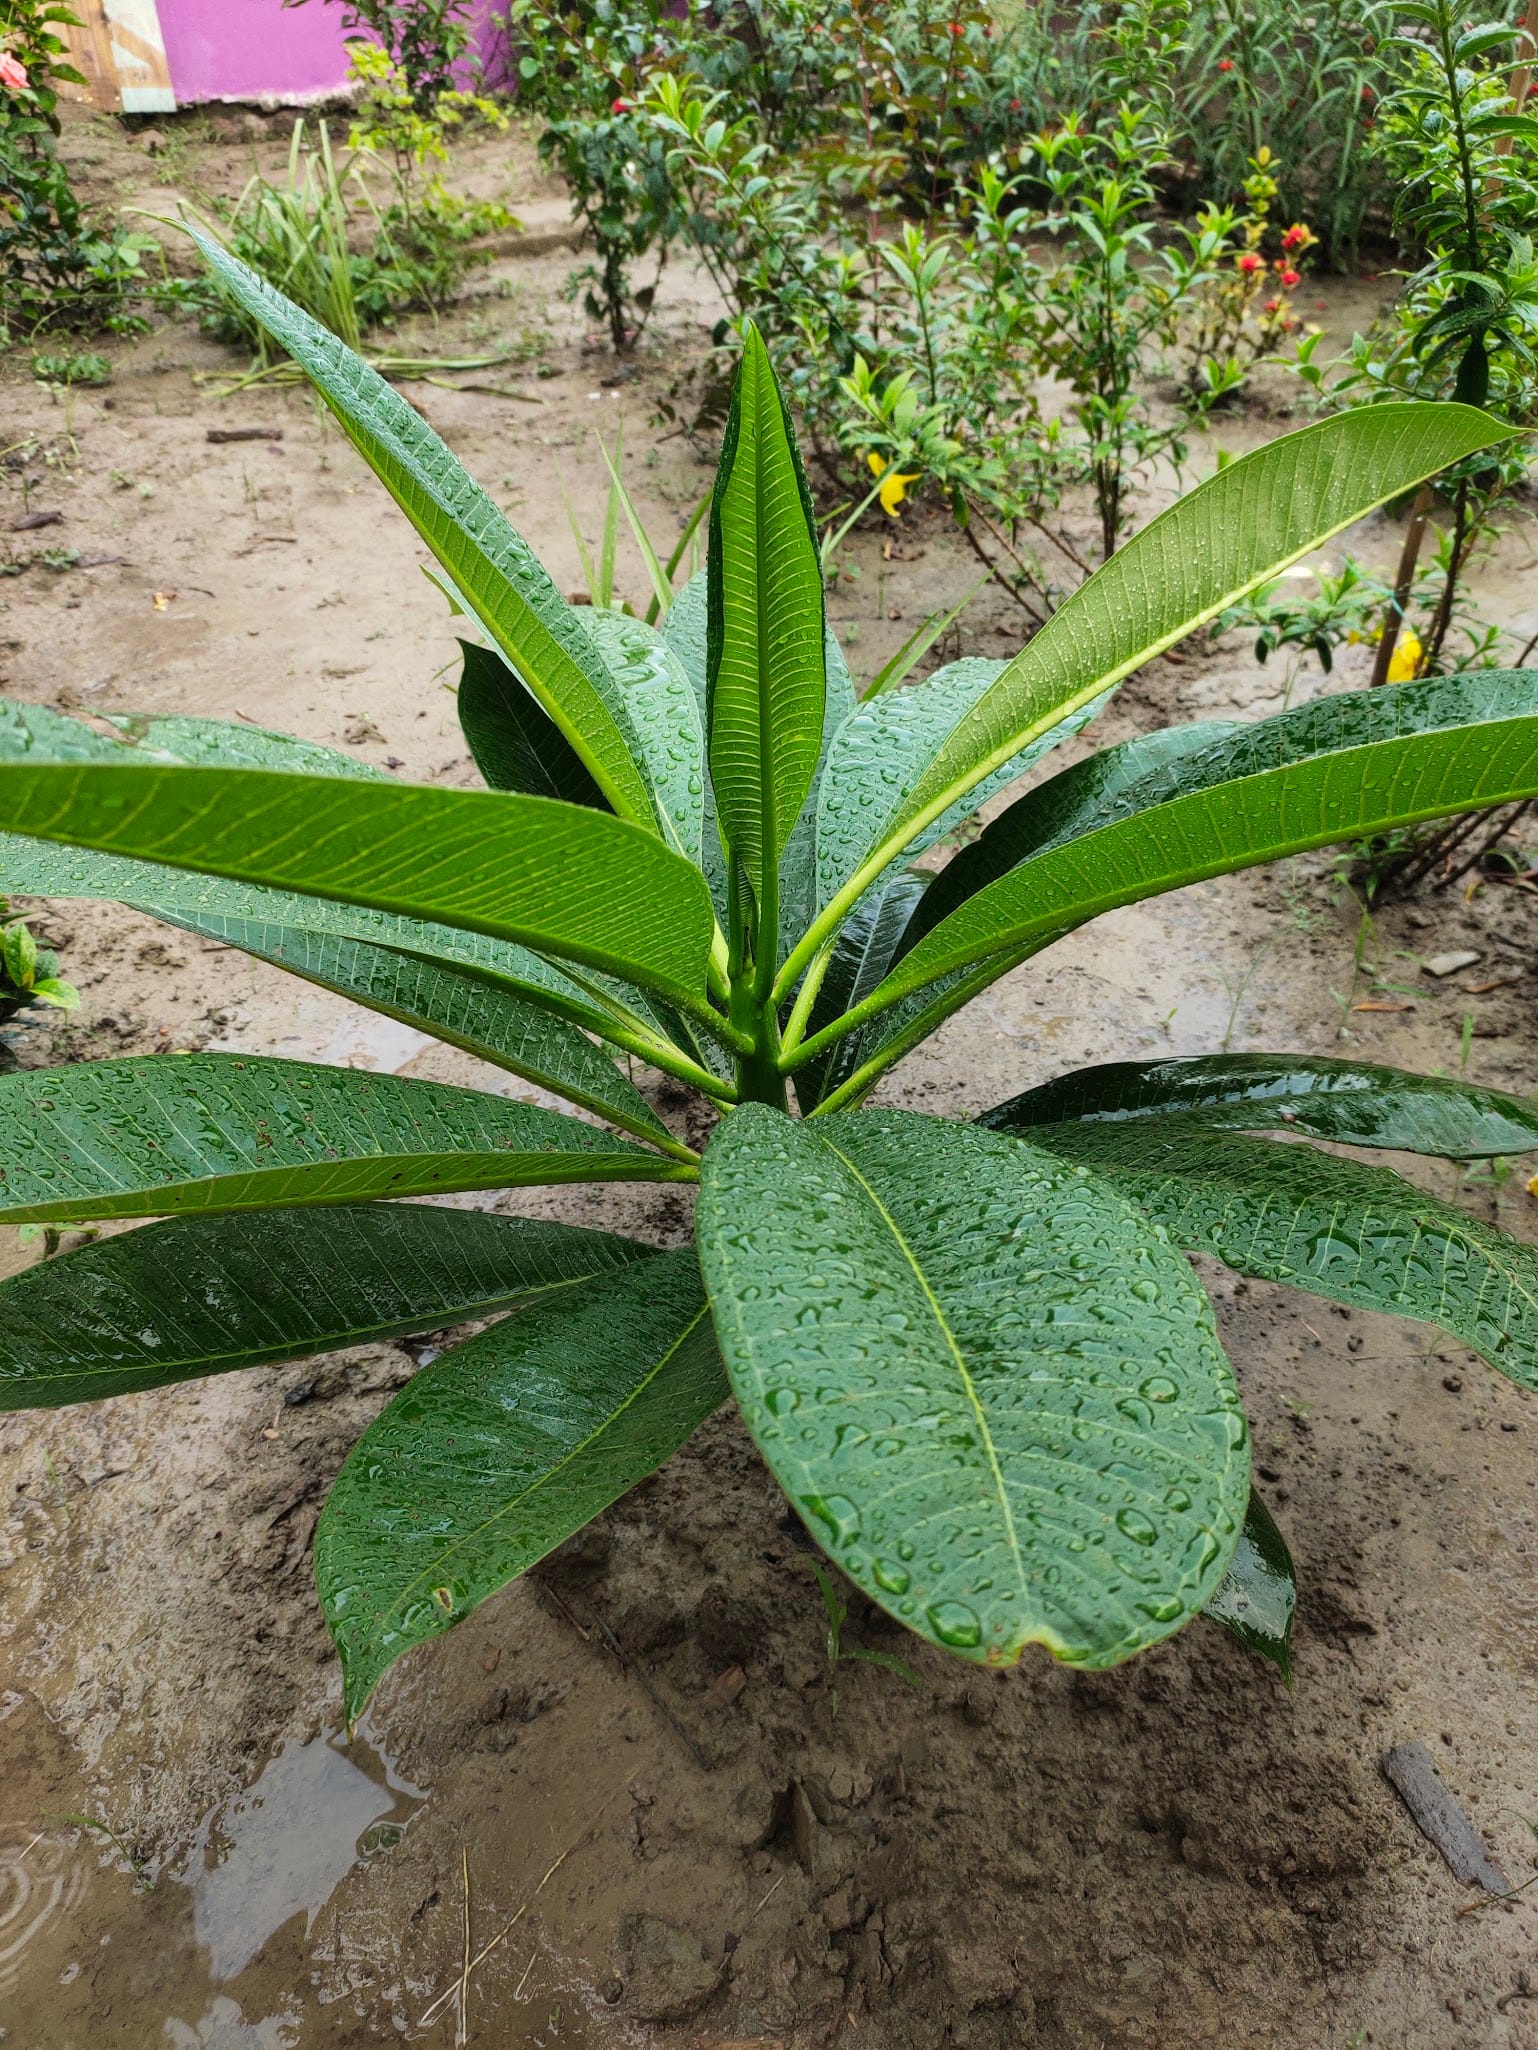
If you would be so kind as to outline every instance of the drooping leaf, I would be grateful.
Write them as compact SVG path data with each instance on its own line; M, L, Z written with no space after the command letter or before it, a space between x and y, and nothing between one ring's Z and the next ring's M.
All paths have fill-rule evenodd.
M1030 1140L1113 1181L1187 1250L1206 1252L1241 1274L1281 1282L1339 1302L1438 1325L1524 1387L1538 1390L1538 1252L1409 1184L1387 1169L1293 1145L1211 1131L1162 1135L1159 1125L1084 1123L1035 1128Z
M963 713L993 686L1006 664L980 658L964 658L944 666L923 681L863 701L841 729L818 786L817 830L818 902L825 905L860 868L871 848L888 842L890 828L912 788ZM1091 720L1103 700L1093 700L1045 731L917 833L902 853L912 859Z
M1291 1636L1298 1594L1292 1560L1287 1543L1258 1495L1252 1489L1241 1535L1224 1579L1206 1605L1203 1613L1223 1624L1250 1649L1277 1666L1285 1681L1291 1686Z
M823 587L812 507L786 407L762 338L748 325L722 449L710 518L707 669L709 765L722 838L753 893L766 933L760 948L768 955L777 929L778 867L812 785L822 744L826 708Z
M1403 825L1538 794L1538 673L1485 671L1327 698L1263 721L1174 760L1122 793L1113 817L1065 843L1053 844L971 895L905 954L871 1003L879 1005L957 967L993 956L1016 957L1104 912L1205 878Z
M470 641L461 641L463 664L456 702L461 727L484 782L495 790L554 799L599 810L611 808L585 764L560 729L497 651Z
M1061 1169L1026 1143L912 1114L879 1111L801 1123L749 1104L717 1128L701 1170L697 1236L722 1353L743 1413L771 1469L815 1537L867 1594L920 1634L979 1662L1010 1664L1034 1641L1075 1665L1111 1665L1167 1635L1211 1598L1236 1542L1249 1486L1244 1417L1206 1298L1171 1245L1094 1177Z
M868 996L889 970L898 943L932 878L922 871L894 866L859 902L839 935L808 1021L808 1036L820 1031ZM864 1038L857 1033L834 1043L823 1056L796 1071L796 1096L803 1113L809 1112L857 1066Z
M1074 1071L1002 1103L978 1120L991 1129L1022 1131L1070 1120L1140 1124L1163 1132L1196 1129L1249 1131L1280 1130L1350 1144L1463 1159L1517 1154L1538 1147L1538 1108L1508 1094L1440 1076L1424 1076L1366 1063L1310 1055L1245 1053L1110 1064Z
M861 889L924 827L1055 724L1100 695L1356 519L1464 456L1509 438L1509 427L1469 407L1418 401L1357 408L1289 434L1229 464L1144 527L1059 607L1045 626L958 722L908 793L887 833L828 907L827 923L835 924ZM783 976L787 986L806 964L793 953ZM807 936L809 954L824 936L816 929Z
M405 1203L170 1219L41 1262L0 1284L0 1411L91 1401L255 1365L296 1360L342 1347L438 1328L555 1292L649 1256L651 1249L632 1240L555 1223Z
M0 1221L14 1223L223 1211L583 1180L670 1180L688 1172L660 1156L574 1118L468 1089L347 1069L247 1055L194 1054L130 1058L0 1076Z
M638 764L648 784L665 840L695 865L700 866L706 781L703 722L694 689L682 662L656 627L615 612L596 612L589 627L624 697L639 749Z
M910 950L923 935L985 886L1032 856L1076 838L1122 815L1124 797L1177 759L1198 753L1241 730L1238 722L1208 721L1136 736L1071 765L1024 794L986 827L976 840L956 851L933 882L921 911L917 909L898 951L898 957Z
M297 362L452 581L467 609L554 719L618 813L651 829L655 824L621 695L577 613L566 605L531 549L418 413L351 350L214 241L192 229L193 238L225 289Z
M405 1651L441 1633L568 1538L667 1459L728 1396L693 1252L667 1253L573 1290L555 1302L512 1318L452 1351L417 1376L364 1434L341 1471L317 1528L316 1569L322 1603L342 1660L347 1714L354 1720L387 1667Z
M302 928L233 920L183 918L183 929L208 935L454 1045L543 1086L641 1136L666 1142L672 1136L637 1088L606 1053L570 1023L487 982L481 975L425 958Z
M687 1006L701 1005L713 922L707 889L697 871L649 832L601 813L538 798L232 769L104 764L53 765L0 762L0 815L13 832L470 928L654 987Z

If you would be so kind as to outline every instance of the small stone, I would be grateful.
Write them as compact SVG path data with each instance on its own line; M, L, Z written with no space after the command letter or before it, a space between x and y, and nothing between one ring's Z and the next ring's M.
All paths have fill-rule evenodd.
M1482 956L1478 950L1462 949L1442 953L1428 958L1422 962L1422 971L1435 978L1445 978L1478 962Z

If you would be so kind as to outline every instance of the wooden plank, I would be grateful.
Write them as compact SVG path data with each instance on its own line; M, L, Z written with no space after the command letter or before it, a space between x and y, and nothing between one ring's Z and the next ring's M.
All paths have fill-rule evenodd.
M84 87L66 83L60 86L61 95L84 102L101 110L115 112L120 109L120 90L101 0L74 0L79 22L65 30L71 61L86 81Z
M101 0L119 84L121 109L126 113L162 113L175 111L176 101L155 0Z
M1382 1770L1399 1794L1420 1831L1440 1853L1455 1877L1465 1884L1477 1884L1493 1895L1506 1894L1511 1886L1477 1828L1458 1805L1423 1745L1413 1742L1397 1745L1383 1755Z

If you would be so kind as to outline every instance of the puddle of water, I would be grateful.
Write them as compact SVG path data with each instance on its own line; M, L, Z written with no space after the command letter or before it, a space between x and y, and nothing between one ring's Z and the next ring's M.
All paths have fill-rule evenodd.
M360 1856L392 1848L425 1798L422 1791L399 1779L381 1755L379 1779L357 1762L367 1748L324 1736L284 1746L246 1792L205 1816L180 1879L192 1889L195 1935L207 1952L212 1978L221 1982L237 1976L286 1922L303 1912L306 1933Z

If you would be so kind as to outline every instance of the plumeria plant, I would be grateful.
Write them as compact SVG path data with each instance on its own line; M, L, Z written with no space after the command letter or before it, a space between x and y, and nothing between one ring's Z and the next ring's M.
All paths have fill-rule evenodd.
M917 1635L970 1661L1007 1666L1036 1643L1075 1666L1115 1665L1210 1610L1284 1662L1292 1581L1284 1544L1251 1493L1247 1425L1189 1249L1338 1300L1437 1322L1525 1386L1538 1386L1538 1256L1380 1168L1257 1133L1469 1158L1538 1146L1538 1115L1516 1100L1442 1079L1283 1054L1117 1065L1044 1080L969 1123L866 1105L901 1056L973 996L1102 912L1228 870L1538 789L1538 673L1478 674L1323 700L1251 726L1178 727L1100 751L1029 789L935 875L915 859L1095 716L1121 680L1376 506L1508 431L1461 404L1382 405L1323 421L1228 466L1133 537L1011 661L964 660L862 702L827 627L816 529L786 406L758 331L747 328L710 511L708 565L653 626L615 612L567 607L526 545L409 405L342 345L212 244L205 257L302 367L420 534L468 628L458 714L487 790L410 786L309 742L190 718L116 718L117 737L39 706L9 704L0 720L0 883L47 896L111 898L247 952L424 1030L574 1105L566 1114L501 1093L239 1053L135 1057L0 1076L0 1221L154 1220L28 1270L0 1286L0 1405L79 1402L490 1316L394 1397L346 1460L317 1529L316 1570L354 1718L393 1659L438 1634L601 1512L732 1400L797 1514L845 1575ZM576 1181L686 1184L695 1196L696 1244L684 1248L416 1198ZM611 1058L617 1049L700 1093L691 1146Z

